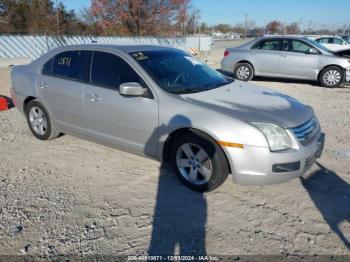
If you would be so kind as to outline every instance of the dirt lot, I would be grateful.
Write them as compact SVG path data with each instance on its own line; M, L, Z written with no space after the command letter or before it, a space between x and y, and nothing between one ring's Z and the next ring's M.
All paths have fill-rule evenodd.
M0 254L66 255L95 254L113 254L180 253L241 255L246 254L343 255L350 253L350 89L342 88L333 90L321 88L310 83L264 80L253 81L258 85L266 86L293 96L314 107L327 137L324 155L306 176L281 185L261 187L251 187L236 185L230 179L216 191L208 194L193 193L178 182L169 168L160 166L157 162L91 143L66 135L49 142L39 141L31 135L23 117L14 109L0 113ZM1 70L1 83L6 83L6 70Z

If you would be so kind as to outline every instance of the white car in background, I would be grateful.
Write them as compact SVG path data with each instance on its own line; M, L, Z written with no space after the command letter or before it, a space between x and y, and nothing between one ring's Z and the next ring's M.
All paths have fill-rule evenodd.
M315 40L317 42L320 44L321 44L327 48L332 51L338 51L350 49L350 42L349 42L344 39L340 37L335 37L331 36L333 37L322 37Z

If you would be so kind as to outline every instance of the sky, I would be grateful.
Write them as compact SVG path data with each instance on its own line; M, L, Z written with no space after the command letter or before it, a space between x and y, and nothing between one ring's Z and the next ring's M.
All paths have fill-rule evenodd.
M193 7L200 10L201 21L205 22L210 25L221 23L234 24L244 22L246 13L248 16L248 20L254 20L260 26L265 25L270 21L275 19L285 23L296 22L301 22L302 27L308 27L310 22L313 27L321 28L327 25L334 27L343 27L345 24L350 25L350 0L192 0ZM69 9L75 9L78 13L81 8L90 6L90 0L61 0Z

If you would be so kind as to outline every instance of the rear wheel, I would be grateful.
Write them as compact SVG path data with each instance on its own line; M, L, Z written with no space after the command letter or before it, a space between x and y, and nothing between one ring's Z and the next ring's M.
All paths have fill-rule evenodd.
M229 173L229 169L227 161L223 151L215 142L209 141L195 134L191 134L178 138L173 144L171 154L171 161L177 175L177 176L181 182L190 188L196 191L203 192L212 191L224 183Z
M34 136L41 140L48 140L53 139L59 136L59 132L58 132L47 111L43 105L37 100L31 100L26 107L26 115L28 124L30 129Z
M248 63L240 63L236 65L234 72L235 78L242 81L249 81L253 78L254 74L254 70L252 66Z
M329 66L323 70L320 76L320 84L324 87L331 88L335 88L339 86L343 83L344 73L342 69L336 66Z

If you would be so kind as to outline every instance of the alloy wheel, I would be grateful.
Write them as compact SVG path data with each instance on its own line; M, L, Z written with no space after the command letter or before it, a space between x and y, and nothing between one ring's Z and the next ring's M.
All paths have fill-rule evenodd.
M245 80L249 78L250 72L249 68L246 66L240 66L237 71L236 74L237 72L237 77L240 79Z
M323 80L327 85L332 86L337 85L341 80L341 76L339 72L335 70L330 70L326 72L323 77Z
M199 146L194 144L186 143L179 147L177 151L176 157L176 161L177 167L183 177L188 181L196 185L202 185L208 182L212 176L213 170L213 166L208 154L203 148Z
M29 121L31 126L35 133L36 133L41 136L46 134L48 128L47 127L47 120L45 115L43 111L38 107L35 106L31 108L29 112Z

